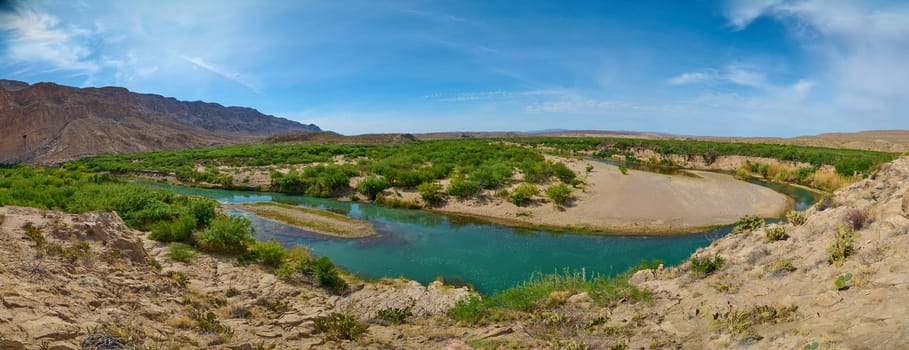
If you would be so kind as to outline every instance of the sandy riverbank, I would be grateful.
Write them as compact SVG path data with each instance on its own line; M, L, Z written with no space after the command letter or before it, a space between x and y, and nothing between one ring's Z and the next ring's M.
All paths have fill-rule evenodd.
M476 200L459 201L452 199L435 211L487 219L491 221L517 225L572 229L596 232L652 234L690 232L703 228L732 224L744 215L756 215L767 218L778 217L793 206L789 198L770 189L738 180L729 175L698 171L689 171L698 176L667 175L631 170L625 176L615 166L593 161L582 161L557 158L579 174L586 183L586 189L575 189L573 201L561 211L541 197L529 206L519 207L489 191ZM405 199L417 194L404 192ZM588 173L585 168L592 165L592 170Z
M234 208L251 212L263 218L276 221L301 228L305 230L335 237L348 238L359 238L371 236L376 234L372 224L366 221L354 219L341 214L337 214L329 211L270 202L258 202L229 205L225 205L226 208Z

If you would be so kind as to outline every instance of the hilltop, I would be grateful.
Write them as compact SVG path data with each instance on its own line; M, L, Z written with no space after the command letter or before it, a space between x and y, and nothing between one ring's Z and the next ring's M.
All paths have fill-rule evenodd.
M0 124L4 125L4 136L0 141L0 163L26 162L47 164L56 163L92 155L129 153L160 150L174 150L251 142L276 133L292 131L320 131L319 127L264 114L252 108L240 107L226 107L216 103L182 101L160 95L135 93L121 87L78 88L48 83L29 84L10 80L0 80Z

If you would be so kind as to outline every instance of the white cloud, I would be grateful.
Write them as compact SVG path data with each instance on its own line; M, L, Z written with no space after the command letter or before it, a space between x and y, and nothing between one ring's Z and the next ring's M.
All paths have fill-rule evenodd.
M676 85L681 85L726 82L742 86L746 86L758 88L765 88L769 86L765 74L752 69L743 67L735 64L731 64L721 69L708 69L696 72L688 72L669 79L669 83Z
M57 17L23 5L10 12L0 12L0 32L5 32L11 34L8 41L5 60L10 64L33 63L42 63L48 65L50 71L57 70L79 71L89 74L98 70L102 67L88 58L92 51L82 41L85 36L90 35L91 31L71 26L63 29Z
M252 90L257 93L261 93L261 84L257 79L245 75L220 68L207 62L201 58L191 58L181 54L180 57L198 67L221 76L226 79L234 81Z
M801 81L793 86L794 92L806 94L821 82L827 91L831 103L838 107L835 113L841 116L868 115L873 114L879 127L905 125L902 121L909 106L909 10L909 4L872 1L839 1L835 2L815 0L797 1L761 1L735 0L728 3L726 16L734 28L745 29L757 18L764 16L775 19L786 25L792 35L814 58L818 66L826 68L810 80Z

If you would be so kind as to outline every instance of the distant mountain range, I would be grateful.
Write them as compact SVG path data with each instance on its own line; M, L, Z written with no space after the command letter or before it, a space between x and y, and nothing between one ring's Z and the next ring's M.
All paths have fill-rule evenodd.
M294 131L321 131L319 127L261 113L255 109L243 107L226 107L219 104L198 101L188 102L158 95L135 93L121 87L78 88L48 83L29 84L11 80L0 80L0 163L56 163L91 155L194 148L257 141L273 134Z

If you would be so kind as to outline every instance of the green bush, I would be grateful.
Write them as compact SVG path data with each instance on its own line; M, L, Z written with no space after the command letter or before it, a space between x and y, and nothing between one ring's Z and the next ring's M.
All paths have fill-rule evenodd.
M704 276L711 274L721 268L724 262L723 258L717 254L712 258L704 258L692 257L690 261L691 261L691 270L693 274Z
M253 257L261 263L268 266L277 267L283 263L287 255L287 251L281 244L276 241L269 241L265 242L255 242L250 251Z
M845 262L847 258L854 253L853 243L856 236L854 232L848 230L842 226L840 226L837 233L835 233L834 242L827 250L828 254L828 258L827 260L828 264L832 264L839 266Z
M408 317L412 316L412 312L410 306L405 308L388 308L382 309L377 312L377 317L382 320L390 324L396 325L403 324Z
M195 255L195 251L192 246L187 244L183 243L174 242L169 244L168 249L168 256L173 260L186 263L190 262Z
M731 233L736 234L755 230L760 228L764 226L765 222L763 219L757 216L750 215L746 215L739 220L736 224Z
M480 167L469 174L468 178L480 185L482 188L489 189L493 189L498 187L508 180L512 178L513 174L513 169L505 164L497 163L492 163Z
M327 288L337 294L343 293L348 288L347 284L340 276L332 261L327 257L324 256L317 259L313 262L312 267L317 279L322 286Z
M475 196L480 192L481 186L477 183L471 180L466 179L462 178L454 178L449 184L447 190L449 194L458 198L463 199Z
M233 216L219 215L214 218L209 227L197 233L195 240L198 247L207 251L219 253L237 254L245 252L248 244L252 243L254 232L249 219L239 216Z
M803 212L797 211L790 211L786 213L786 221L790 223L795 226L799 226L804 224L807 222L807 218Z
M534 185L529 183L525 183L518 186L511 194L511 201L516 205L520 206L524 206L528 204L532 201L533 197L539 195L541 191Z
M417 190L424 202L430 206L434 206L440 204L445 198L445 194L443 191L443 186L440 184L432 182L425 182L417 186Z
M192 233L198 225L196 217L188 215L182 215L171 221L162 221L152 225L149 237L151 239L163 242L182 242L186 241L190 238Z
M556 205L559 206L563 205L569 201L572 192L571 188L563 184L557 184L547 188L546 193L547 197Z
M849 288L848 282L852 279L853 275L851 273L848 273L841 275L836 279L834 283L837 290L840 291L845 290Z
M316 330L324 335L327 340L339 341L340 340L349 340L356 341L368 330L368 326L360 322L353 315L334 312L327 316L314 318L314 321Z
M359 182L357 185L357 190L367 196L368 200L375 200L376 195L387 189L391 187L391 185L389 181L383 177L367 177Z
M619 165L618 168L620 172L624 175L627 175L628 171L627 167L623 165Z
M784 240L788 238L788 236L785 231L785 228L781 226L776 226L772 227L765 228L765 233L768 241L775 241Z

